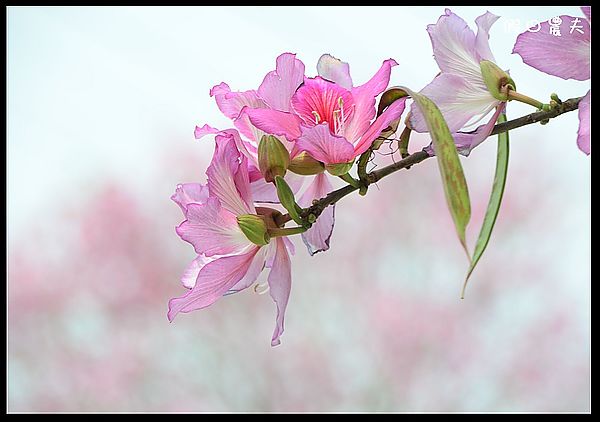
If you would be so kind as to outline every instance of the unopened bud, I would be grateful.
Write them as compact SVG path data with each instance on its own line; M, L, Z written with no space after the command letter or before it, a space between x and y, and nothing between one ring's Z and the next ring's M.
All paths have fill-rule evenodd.
M270 238L265 221L260 216L251 214L245 214L237 217L238 225L246 237L253 243L260 246L263 246L269 243Z
M349 162L351 163L328 164L325 165L326 170L331 174L335 176L341 176L347 173L352 168L353 162Z
M302 152L291 161L288 170L294 173L301 175L315 175L324 172L325 166L320 162L311 157L308 153Z
M258 150L258 162L260 171L267 182L273 182L276 176L284 176L290 163L289 152L279 139L271 135L263 135L259 143Z
M502 101L508 101L508 88L516 91L516 85L510 76L503 70L491 61L484 60L480 62L480 67L484 81L491 95L496 99Z

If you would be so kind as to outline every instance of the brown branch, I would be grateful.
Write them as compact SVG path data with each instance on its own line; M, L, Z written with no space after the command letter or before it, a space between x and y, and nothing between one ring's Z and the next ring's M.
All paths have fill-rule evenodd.
M562 114L576 110L582 97L568 99L551 110L547 111L540 111L503 123L497 124L492 131L490 136L546 120L554 118ZM363 186L368 186L395 172L421 162L431 157L426 151L418 151L397 162L367 174L366 182L363 182ZM314 201L310 207L303 210L300 215L306 221L309 215L313 214L315 218L318 218L325 208L335 203L347 195L359 189L350 185L347 185L339 189L331 192L323 198ZM278 222L284 223L292 219L286 213Z

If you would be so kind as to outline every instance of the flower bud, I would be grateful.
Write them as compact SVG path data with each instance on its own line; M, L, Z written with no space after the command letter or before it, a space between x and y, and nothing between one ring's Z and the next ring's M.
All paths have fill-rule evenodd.
M286 147L275 136L269 135L263 135L259 143L258 150L258 162L260 171L267 182L273 182L276 175L277 176L284 176L290 163L289 153Z
M263 246L269 243L270 238L265 221L260 216L251 214L245 214L237 217L238 225L246 237L253 243L260 246Z
M320 162L311 157L308 153L302 152L292 160L288 168L292 172L301 175L314 175L322 173L325 169L324 165Z
M508 101L508 90L504 87L509 86L511 90L516 90L516 85L510 76L504 71L491 61L484 60L480 62L480 67L484 81L491 95L496 99L502 101Z
M353 162L349 162L351 163L347 163L327 164L325 166L326 170L331 174L335 176L340 176L346 174L352 168Z

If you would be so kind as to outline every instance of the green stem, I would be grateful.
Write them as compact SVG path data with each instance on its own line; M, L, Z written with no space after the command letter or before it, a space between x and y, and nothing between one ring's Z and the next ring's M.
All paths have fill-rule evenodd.
M268 234L272 237L280 237L298 234L304 233L307 229L308 228L300 227L293 227L291 228L272 228L268 230Z
M359 181L355 179L348 173L345 174L338 177L340 177L340 178L352 186L359 189L360 185Z
M544 108L544 103L541 102L525 95L512 90L508 90L508 99L511 100L515 100L535 107L540 110Z

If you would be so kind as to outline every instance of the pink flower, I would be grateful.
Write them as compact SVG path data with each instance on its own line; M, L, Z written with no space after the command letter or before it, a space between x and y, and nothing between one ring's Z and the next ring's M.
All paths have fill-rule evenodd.
M478 30L476 34L470 29L465 21L447 8L436 24L428 25L427 30L431 39L435 59L440 69L439 73L432 82L420 91L437 105L455 139L458 151L464 155L468 155L472 149L488 137L499 115L503 109L503 101L497 99L490 92L484 80L480 64L483 60L496 62L489 46L489 30L499 17L489 12L480 16L475 20ZM410 124L412 129L418 132L428 132L422 113L413 105L410 115ZM489 121L472 132L460 131L479 122L494 108L497 109Z
M397 62L387 59L373 78L360 87L353 87L348 64L325 54L321 57L317 66L320 77L306 78L304 74L305 66L294 54L285 53L276 58L276 69L268 73L257 90L233 92L227 84L222 83L212 88L210 93L215 99L220 110L232 120L236 129L220 130L207 125L195 128L196 139L208 134L225 133L233 137L238 148L249 159L253 195L257 202L278 202L273 185L264 182L258 171L258 143L264 134L275 134L289 150L291 160L305 151L315 159L327 165L346 164L366 150L381 132L393 120L399 117L404 109L404 101L398 101L371 123L375 116L375 99L388 86L391 69ZM302 237L311 255L328 249L334 223L335 204L325 209L317 221ZM334 188L325 173L314 175L298 201L301 206L308 206L315 200L325 196ZM288 171L285 179L295 193L299 193L304 179Z
M240 291L252 285L265 267L271 268L268 278L269 292L277 307L276 325L271 344L278 345L284 329L284 315L291 288L291 265L288 251L293 253L293 246L287 238L277 237L262 247L248 239L238 224L238 216L258 213L251 192L247 158L238 152L233 135L222 133L216 136L215 153L206 173L208 177L207 185L189 183L178 186L172 198L181 208L186 218L176 229L178 236L193 245L198 255L186 269L181 280L184 286L190 290L182 296L169 300L168 318L171 322L179 312L189 312L209 306L227 293Z
M355 158L367 150L380 133L394 120L400 117L404 109L404 100L395 101L386 111L376 118L375 100L387 87L390 78L391 68L398 64L392 59L385 60L376 74L364 84L354 88L349 71L349 65L325 53L319 60L317 67L319 76L311 78L304 77L303 84L289 97L289 103L282 101L279 105L268 108L247 107L242 112L254 126L266 133L284 137L295 142L294 149L298 151L305 151L315 159L331 167L331 165L352 163Z
M565 79L572 79L581 81L591 79L591 6L581 8L586 17L582 19L566 15L562 15L555 19L555 23L559 22L560 36L554 35L550 32L550 21L541 22L539 31L526 31L518 36L512 52L519 54L525 63L545 73ZM590 146L590 115L591 89L586 94L579 104L579 118L580 122L577 141L580 150L589 155L591 151Z

